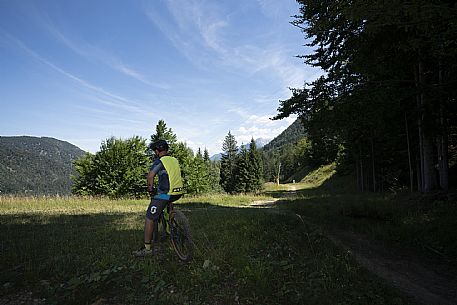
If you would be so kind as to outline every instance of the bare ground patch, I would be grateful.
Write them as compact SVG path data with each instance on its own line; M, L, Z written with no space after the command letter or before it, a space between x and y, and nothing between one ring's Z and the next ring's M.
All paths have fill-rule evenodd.
M250 203L250 206L260 208L272 208L276 203L279 199L272 199L270 200L262 200L254 201Z

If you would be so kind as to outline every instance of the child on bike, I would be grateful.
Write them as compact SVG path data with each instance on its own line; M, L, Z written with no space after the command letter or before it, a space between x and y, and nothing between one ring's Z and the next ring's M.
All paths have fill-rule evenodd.
M147 181L148 191L151 195L151 201L147 209L144 228L144 247L141 249L132 253L137 257L145 257L153 254L153 249L152 240L154 228L154 222L157 222L160 215L168 203L179 199L183 193L183 184L180 167L179 163L177 159L168 155L169 147L168 143L164 140L160 140L150 145L150 147L157 157L151 167L147 177ZM154 189L154 178L158 175L158 186Z

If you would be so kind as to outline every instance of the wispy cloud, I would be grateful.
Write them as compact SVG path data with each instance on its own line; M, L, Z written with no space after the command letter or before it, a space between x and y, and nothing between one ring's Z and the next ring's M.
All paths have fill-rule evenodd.
M87 60L99 62L129 77L149 86L164 89L169 89L171 86L162 82L154 82L150 80L145 75L129 65L124 63L119 57L99 47L80 40L76 42L76 41L63 34L59 29L49 23L50 22L41 21L42 25L47 29L49 33L61 43L77 54L81 56Z
M189 62L201 69L206 69L208 66L208 62L212 62L214 57L221 53L225 53L222 41L223 34L221 30L225 28L228 24L226 20L218 18L217 12L218 8L215 3L205 2L204 4L194 0L176 0L172 1L165 1L168 16L161 14L154 8L147 8L145 14L150 22L164 34L164 35L183 56L187 58Z
M29 55L37 60L42 63L70 79L78 84L99 94L105 97L104 99L99 99L99 101L107 105L112 107L116 107L126 111L139 113L143 113L144 111L140 106L140 104L136 102L124 97L111 92L101 87L94 85L87 81L61 68L55 64L46 59L33 50L31 49L20 40L14 37L7 33L3 32L3 35L15 44Z
M225 51L222 45L222 40L223 34L221 30L228 26L228 22L220 15L224 14L222 6L214 2L190 0L169 0L166 2L169 10L175 22L178 26L181 33L192 32L197 35L192 36L195 41L206 48L212 49L218 52L223 52Z
M231 12L220 2L213 2L190 0L166 0L165 4L169 14L168 18L161 15L154 9L147 9L146 14L149 19L173 44L176 48L195 65L204 70L214 66L221 67L228 71L246 74L254 76L262 73L262 76L277 77L283 89L278 98L287 98L290 94L287 87L302 87L305 81L313 79L318 71L307 67L299 60L291 50L280 41L266 43L262 41L255 41L258 33L248 32L255 40L251 43L243 43L228 35L237 25L231 23L232 19L228 18ZM271 18L275 18L282 6L278 1L262 0L255 0L261 10Z
M275 0L256 0L257 3L261 10L264 15L270 18L275 19L276 19L281 15L280 12L284 10L285 12L286 7L285 3Z
M170 85L163 82L154 82L150 81L147 77L139 72L133 68L123 63L120 60L114 59L110 65L112 68L117 70L128 76L137 80L149 86L168 90L172 87Z

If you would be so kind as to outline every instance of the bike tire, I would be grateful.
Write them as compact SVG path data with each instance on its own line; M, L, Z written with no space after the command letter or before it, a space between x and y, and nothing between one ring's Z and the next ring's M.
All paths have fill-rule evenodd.
M174 250L178 256L180 260L186 262L191 260L193 255L193 251L194 245L191 237L190 226L188 221L184 214L180 211L173 211L170 215L170 222L171 242L173 246Z

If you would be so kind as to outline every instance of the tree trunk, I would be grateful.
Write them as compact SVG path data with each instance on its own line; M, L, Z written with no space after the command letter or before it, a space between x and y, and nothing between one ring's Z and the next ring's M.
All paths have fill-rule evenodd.
M435 171L434 167L433 156L433 142L430 133L424 130L425 116L431 115L425 111L426 99L423 91L424 85L423 69L423 65L419 58L418 69L418 76L417 78L419 86L420 91L418 95L418 107L419 117L418 121L419 131L419 139L421 155L421 170L422 182L421 191L426 193L431 191L435 187L436 183Z
M373 135L371 138L371 147L372 165L372 170L373 188L373 192L376 192L377 188L376 181L376 176L375 163L374 148L374 144Z
M407 143L408 159L409 169L410 187L410 191L411 193L414 191L413 186L413 177L414 175L412 167L411 156L410 143L409 136L409 132L407 116L406 111L405 114L405 126Z
M447 132L445 129L443 115L441 112L441 122L443 130L443 134L439 135L438 151L439 155L439 180L440 186L444 191L448 191L449 185L449 177L448 144Z
M423 169L423 192L427 193L433 190L436 185L436 177L433 159L433 150L434 146L431 137L427 135L423 137L423 159L424 157L423 164L424 168Z
M448 191L449 185L448 179L449 179L448 151L448 141L447 126L446 122L444 105L443 96L441 92L440 95L439 101L440 107L440 134L438 138L438 149L439 171L439 180L440 186L443 190ZM439 62L439 79L440 91L443 81L443 68L441 60Z
M417 154L416 157L416 164L417 182L417 188L419 192L422 192L422 181L421 162L419 154Z
M360 165L361 181L361 192L364 192L364 188L365 182L364 176L363 159L361 152L360 153L361 157L360 158Z
M355 161L356 169L357 183L357 187L358 191L361 191L362 188L361 187L360 171L359 164L359 155L357 155L356 158L356 163Z
M422 94L419 92L420 88L420 76L422 72L422 64L420 61L420 59L416 69L415 67L415 83L417 91L416 95L417 113L418 136L419 152L419 160L418 165L419 163L417 174L418 172L418 191L423 193L424 188L424 184L423 180L424 174L424 162L423 164L424 159L423 154L424 156L423 147L423 126L422 128L423 120L423 115Z
M279 162L278 167L278 169L276 179L276 184L279 185L280 183L280 174L281 166L281 162Z

